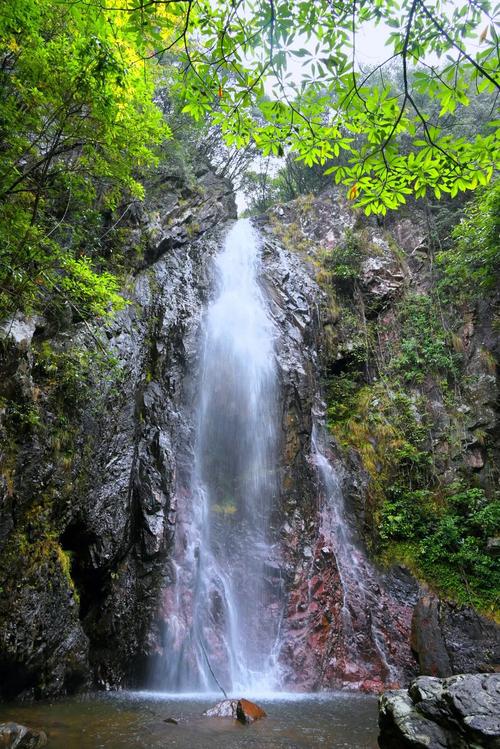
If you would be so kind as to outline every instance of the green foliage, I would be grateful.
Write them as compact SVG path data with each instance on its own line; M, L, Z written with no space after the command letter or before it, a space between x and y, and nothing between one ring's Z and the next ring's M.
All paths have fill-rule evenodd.
M89 315L106 316L111 309L116 310L123 308L125 301L118 293L119 286L117 277L108 272L95 273L89 258L82 257L76 258L66 257L62 259L61 266L63 273L59 285L63 292L65 298L69 298L77 308L80 314Z
M2 402L2 407L5 408L5 423L8 431L14 434L18 437L30 432L41 424L40 412L35 403L23 402L11 400L6 400Z
M366 498L366 543L383 563L405 563L414 574L451 599L471 605L492 616L498 616L500 599L500 562L488 548L488 540L500 535L500 502L486 481L484 490L475 486L472 472L455 460L465 447L462 412L464 403L459 394L468 388L462 369L463 344L460 336L454 334L456 307L441 307L438 292L416 293L405 288L391 311L366 319L355 307L369 309L359 287L356 294L336 294L335 329L341 333L333 350L333 363L325 362L335 374L327 374L325 389L328 424L338 443L349 454L354 449L369 477ZM485 242L493 242L492 217L496 199L490 190L491 200L481 217L476 206L466 209L466 219L455 234L459 242L467 241L472 250L476 241L484 250ZM364 363L350 359L344 350L357 338L366 338ZM337 287L331 261L327 255L322 261L330 288ZM484 370L494 372L495 362L490 353L480 353ZM474 430L474 437L487 449L488 434ZM442 402L443 420L436 420L436 403ZM449 485L449 475L461 475L460 484ZM460 249L460 261L466 264L465 243ZM344 352L339 373L338 350ZM480 225L476 236L474 231L475 220Z
M229 144L246 145L253 139L264 155L282 156L287 150L308 166L333 162L327 171L348 188L348 196L369 213L383 213L404 203L409 195L454 195L490 181L498 160L497 122L490 120L488 130L466 137L447 128L456 111L471 105L471 89L493 100L500 85L497 59L498 45L493 6L486 0L476 3L431 0L423 4L413 0L332 4L326 0L313 3L261 0L233 5L221 1L209 4L190 3L190 24L180 35L189 42L191 32L199 38L195 54L187 43L181 56L186 76L178 86L185 98L185 110L198 120L211 113ZM355 63L356 33L366 24L382 23L393 29L388 38L387 60L374 71L357 71ZM400 62L401 76L395 87L387 74L388 63L396 58ZM480 35L480 46L471 56L466 49L466 39ZM302 77L291 72L289 60L302 64ZM442 59L441 65L428 66L429 54ZM272 85L272 96L266 95L265 81ZM422 105L421 96L432 102L431 108ZM485 16L490 22L483 29Z
M347 188L348 197L368 213L383 213L404 203L408 195L450 195L488 183L499 160L496 122L483 120L479 132L470 127L465 135L448 126L458 113L495 94L499 85L495 60L498 42L489 1L472 4L393 2L347 4L267 2L229 4L221 0L209 4L198 0L186 4L127 0L122 3L75 0L12 0L1 14L0 123L0 319L20 308L40 311L69 298L78 317L101 314L120 303L109 272L104 237L108 234L104 215L143 195L143 171L157 161L156 147L172 134L163 117L167 88L172 125L181 137L192 130L181 119L187 115L202 123L210 113L212 126L204 140L205 152L217 162L221 174L235 176L245 160L235 156L235 149L287 158L285 168L272 178L274 199L289 199L322 179L322 167ZM393 30L388 41L388 58L401 61L396 73L382 63L383 75L354 69L355 34L365 24L383 22ZM463 40L480 29L486 16L492 24L481 33L481 46L472 58L463 47ZM186 178L183 147L163 150ZM442 57L443 65L418 66L430 53ZM289 71L289 60L302 63L302 76ZM265 82L272 83L272 95L266 94ZM221 149L219 134L225 139L226 149Z
M291 152L286 153L286 158L271 157L261 170L260 174L274 175L266 178L266 207L275 203L289 201L302 194L316 194L331 184L330 171L346 175L352 163L349 150L325 161L323 165L316 163L309 166L293 157ZM443 131L466 140L474 139L479 136L488 136L491 131L492 102L490 98L471 88L467 93L468 105L458 104L454 112L447 115L442 124ZM438 190L437 194L432 190L420 195L419 204L424 207L432 223L431 236L439 249L448 246L449 233L457 221L468 196L460 191L452 199L451 194ZM426 113L429 122L439 119L440 104L424 87L413 95L420 111ZM393 65L384 72L386 83L396 95L405 87L404 72L401 66ZM417 154L418 149L407 135L401 135L399 144L402 152ZM366 69L367 87L372 88L378 69ZM407 71L407 79L411 81L427 74L423 67L415 71ZM360 185L355 182L354 189L347 192L352 201L359 197ZM254 192L250 191L250 213L259 213L258 207L253 202ZM362 131L354 136L353 143L360 146L365 136ZM409 207L413 207L414 199L408 197Z
M32 393L12 392L0 402L4 409L3 424L9 444L13 445L24 440L27 435L37 434L40 438L60 444L68 441L65 436L70 435L69 448L73 449L72 441L80 406L85 406L88 415L92 415L99 408L106 391L118 384L123 374L116 358L104 349L93 348L90 342L84 344L67 341L51 342L46 340L38 342L33 346ZM53 451L54 443L46 449Z
M399 560L410 566L413 572L453 599L473 605L486 612L496 613L500 591L500 564L487 549L487 539L500 534L500 501L487 499L482 489L456 485L443 491L436 475L423 403L403 389L408 371L393 372L390 389L386 380L363 386L361 372L352 369L329 379L327 388L328 418L329 427L343 446L356 449L370 477L369 499L374 523L371 539L379 556L387 561ZM441 371L442 361L424 347L419 355L417 373L422 372L423 361ZM406 312L415 312L412 298ZM417 301L417 317L422 311L422 303ZM394 378L401 377L400 386ZM427 320L428 310L423 315Z
M488 538L500 534L500 499L488 501L482 489L454 485L446 496L441 497L425 489L410 490L399 486L391 487L381 508L380 537L383 545L393 542L410 542L405 546L410 553L414 567L444 593L463 603L473 604L484 610L493 610L498 607L500 592L500 562L487 549Z
M327 270L332 272L334 283L341 288L351 288L352 282L359 278L361 269L361 263L365 256L360 237L354 232L348 229L341 243L333 248L326 256L323 261Z
M359 379L355 377L355 374L350 372L343 372L339 375L336 375L329 378L326 385L327 393L327 422L330 429L334 429L337 423L344 422L348 420L354 411L358 393L360 388Z
M276 186L275 179L271 177L268 171L268 163L265 168L258 171L249 168L245 173L242 182L242 190L246 197L248 205L245 215L257 215L266 211L270 206L279 201L279 195Z
M266 211L269 207L278 203L285 203L302 196L316 194L331 183L331 178L324 174L325 167L318 164L307 166L293 158L290 153L281 161L268 158L263 160L258 169L247 169L241 183L241 187L247 199L248 207L245 215L255 215Z
M456 375L459 355L452 350L450 337L445 330L442 322L438 316L437 300L430 296L422 294L413 294L405 297L399 308L399 317L401 328L399 350L393 357L390 364L392 371L402 376L405 381L419 383L423 381L428 374L441 375L448 377Z
M153 99L157 65L136 65L141 53L133 34L126 25L128 14L116 11L107 16L99 3L68 3L55 0L16 0L7 4L0 17L0 41L3 52L0 74L0 176L0 319L20 309L44 310L48 305L68 299L79 317L104 314L112 307L123 304L117 293L117 284L109 273L104 273L95 236L104 233L102 218L96 224L95 217L115 208L123 199L140 198L144 192L137 171L156 160L152 147L170 134Z
M431 457L428 451L428 426L420 414L420 404L415 396L411 396L395 384L390 387L384 382L354 387L361 378L359 371L356 379L351 375L331 378L328 389L328 405L329 427L343 446L356 449L360 455L372 481L371 491L374 506L378 505L385 495L388 484L399 478L403 485L425 485L430 479ZM346 391L349 397L347 409L343 404Z
M114 360L110 357L90 348L71 345L65 347L57 346L48 341L43 341L34 351L34 362L33 373L38 387L57 404L63 412L88 400L93 389L94 379L102 377L106 380L106 371L116 367Z
M424 489L410 491L401 486L395 486L390 489L387 497L382 506L380 514L381 518L379 529L379 538L384 542L391 540L401 541L408 540L412 541L424 532L427 526L429 513L429 503L431 491Z
M425 580L444 595L494 615L498 610L500 590L500 563L487 548L488 538L500 535L500 503L498 499L488 500L482 489L461 484L443 488L434 464L424 400L413 393L404 389L408 374L406 369L392 371L391 379L363 385L363 372L352 365L347 371L329 378L327 386L328 425L342 446L356 449L369 476L368 502L373 526L367 540L381 560L405 562L418 577ZM419 353L417 374L423 371L423 361L442 372L442 362L425 343ZM416 310L418 318L424 309L423 318L429 326L427 304L411 299L406 311L412 317ZM421 380L412 374L411 381Z
M438 255L438 261L444 276L441 287L448 293L475 297L494 288L498 281L498 269L500 265L500 182L498 179L493 185L480 191L466 208L462 219L452 232L454 242L450 248Z

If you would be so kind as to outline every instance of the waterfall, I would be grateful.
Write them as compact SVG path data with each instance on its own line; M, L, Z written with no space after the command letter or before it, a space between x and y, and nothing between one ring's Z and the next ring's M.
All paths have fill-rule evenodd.
M400 680L400 673L392 662L382 635L379 613L384 595L378 573L367 557L359 540L355 536L348 523L344 497L337 472L328 454L328 441L324 424L315 416L311 439L312 459L317 469L322 489L323 499L320 515L320 533L331 542L342 590L342 600L340 628L342 634L345 662L343 670L379 676L381 669L386 680L395 683Z
M196 691L217 689L217 681L227 690L273 688L273 650L276 642L280 611L276 589L266 576L266 568L273 564L274 547L270 535L271 517L279 489L276 471L278 456L277 446L278 394L274 342L275 332L258 279L260 256L259 237L248 220L239 220L229 232L222 251L215 260L218 289L207 310L201 351L194 462L189 496L182 497L183 513L178 502L178 525L173 563L173 583L168 594L166 644L167 662L164 686L168 689Z

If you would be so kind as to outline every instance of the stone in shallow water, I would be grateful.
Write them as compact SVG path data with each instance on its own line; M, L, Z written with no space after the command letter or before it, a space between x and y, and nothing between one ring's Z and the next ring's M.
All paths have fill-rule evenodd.
M47 738L45 733L41 731L36 731L25 726L12 722L7 723L0 723L0 745L6 749L38 749L47 745Z
M266 717L266 712L256 704L246 699L240 699L237 704L237 717L240 722L247 723L251 723L263 717Z
M230 718L236 718L236 712L237 708L238 700L232 699L227 699L221 701L211 708L208 709L202 714L207 717Z
M265 711L253 702L245 699L227 699L218 703L204 712L203 715L207 717L232 718L238 720L243 723L248 724L266 716Z

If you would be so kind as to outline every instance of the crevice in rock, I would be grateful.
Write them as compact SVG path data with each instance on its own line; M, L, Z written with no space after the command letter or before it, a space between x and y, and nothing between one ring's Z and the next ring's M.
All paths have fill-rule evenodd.
M15 660L6 658L0 660L0 695L1 699L10 700L22 693L32 689L36 684L36 677L26 665Z
M70 574L79 598L79 619L83 621L91 609L97 607L104 598L104 593L106 573L102 570L96 570L92 563L90 547L97 542L96 536L85 528L79 521L69 525L60 537L61 548L70 555L71 563Z

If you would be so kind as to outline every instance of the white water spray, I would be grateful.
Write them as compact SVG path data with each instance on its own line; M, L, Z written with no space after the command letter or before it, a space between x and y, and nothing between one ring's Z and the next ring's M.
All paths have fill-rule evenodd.
M178 526L175 555L175 581L171 592L166 648L169 659L164 685L167 689L214 690L219 682L228 691L273 688L273 652L279 624L280 607L265 575L266 566L272 560L273 548L270 537L271 512L278 492L276 431L278 395L274 346L274 329L258 282L259 248L258 236L248 220L240 220L229 232L222 252L216 259L219 289L207 311L205 336L202 349L194 463L190 496L182 500L190 505L190 511Z

